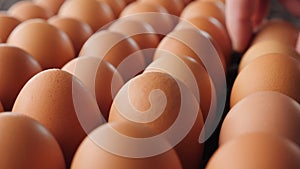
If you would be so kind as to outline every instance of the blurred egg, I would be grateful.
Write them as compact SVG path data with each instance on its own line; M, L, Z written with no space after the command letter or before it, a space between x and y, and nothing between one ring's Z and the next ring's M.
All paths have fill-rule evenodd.
M66 0L61 7L58 13L59 16L68 17L69 17L85 22L89 24L93 30L95 32L103 26L114 20L116 18L111 8L107 3L95 0Z
M51 12L44 8L36 4L31 1L20 1L15 3L7 10L8 14L20 20L21 21L23 21L36 18L45 19L45 20L52 16L53 15Z
M134 78L125 84L120 90L114 100L111 109L109 117L109 122L123 122L129 125L137 125L144 124L150 127L157 135L166 132L171 135L171 132L180 138L176 143L174 148L178 154L184 168L199 168L201 162L204 145L198 142L198 141L203 125L203 116L198 102L192 92L181 82L176 80L170 74L159 72L152 72L146 72ZM169 138L169 141L174 143L174 138Z
M160 154L154 154L148 157L132 157L109 151L102 146L98 145L98 141L104 144L108 144L112 146L118 151L124 152L129 154L133 154L137 150L143 152L147 150L150 151L157 148L153 143L153 147L148 147L142 143L144 138L150 137L152 135L152 131L147 126L143 125L135 125L131 126L127 124L123 123L108 123L99 127L92 132L81 144L77 151L72 164L71 169L101 168L110 169L142 169L182 169L180 161L175 151L172 149ZM124 142L120 139L119 139L110 134L115 132L119 136L126 140L135 139L140 139L138 144L132 144L130 141ZM162 140L157 140L158 143L163 144L167 144L165 140L161 139Z
M133 39L120 33L106 30L104 31L100 31L92 35L86 42L80 51L79 56L88 56L97 57L112 64L113 66L117 68L119 72L122 76L125 81L127 81L145 69L145 61L143 56L137 43Z
M165 35L171 31L174 28L175 24L174 20L174 16L170 15L166 9L166 8L160 5L153 3L136 1L130 4L124 8L120 15L120 19L125 17L129 19L135 20L148 23L152 26L156 33L161 35Z
M118 18L121 12L125 7L126 6L126 2L123 0L99 0L97 1L102 1L108 4L111 8L113 12L116 17L117 18Z
M201 109L203 114L203 119L206 119L210 108L211 100L211 90L210 78L205 68L194 59L186 56L180 57L169 54L166 52L164 56L154 61L146 68L145 72L159 71L166 73L179 80L187 86L193 93L196 98L200 104Z
M198 16L199 17L190 18L185 21L181 21L175 28L175 30L177 30L189 28L196 28L208 33L212 38L215 42L215 45L218 45L222 51L225 57L227 65L229 65L231 60L232 49L231 42L230 38L224 26L216 19L212 17L208 17Z
M188 19L200 16L208 17L212 17L217 19L224 27L226 27L225 20L225 15L224 13L225 7L223 3L219 1L204 1L198 0L190 3L185 7L180 16L183 19Z
M184 4L182 0L138 0L142 3L146 2L147 3L151 3L160 5L166 8L168 12L172 15L179 16L184 7Z
M299 122L300 120L300 104L291 98L287 96L277 92L269 91L263 91L261 92L257 92L246 97L236 104L229 112L225 118L224 122L223 122L219 140L219 144L223 145L229 141L243 134L257 132L265 132L277 135L283 138L289 139L299 145L300 145L300 137L298 133L300 126Z
M3 112L4 110L3 106L0 100L0 112Z
M239 169L243 168L256 169L282 169L286 168L293 169L299 169L300 167L299 159L300 155L300 149L293 143L280 137L263 133L252 133L243 135L233 140L222 146L216 151L207 164L206 169L218 169L222 168L231 169Z
M0 44L0 76L2 80L0 80L0 99L3 105L5 111L9 111L11 110L15 100L18 94L27 81L33 76L42 70L38 62L34 59L27 53L21 49L16 47L5 44Z
M99 107L102 114L106 120L108 120L108 116L113 99L117 92L121 87L124 83L123 79L117 70L110 64L108 62L102 61L98 58L94 57L80 57L72 60L63 67L62 70L66 71L74 75L85 84L85 85L96 98Z
M0 155L1 159L0 168L11 169L18 169L22 168L39 169L43 168L44 169L66 169L63 155L61 150L56 140L46 128L36 121L26 116L15 113L7 112L0 114L0 131L1 135L0 146Z
M264 55L274 53L286 54L300 61L300 55L295 51L294 47L291 46L287 44L283 43L279 41L270 41L266 40L266 41L257 42L251 46L250 47L243 56L240 62L239 67L239 72L250 63L257 58Z
M5 43L8 37L15 27L21 23L22 22L17 19L13 17L6 15L0 15L0 28L1 26L0 33L0 41L4 43Z
M127 5L136 1L137 0L124 0L126 4Z
M87 23L71 18L57 17L57 16L49 19L48 22L49 23L54 26L63 31L66 33L72 42L73 46L75 50L76 55L78 54L83 45L89 37L93 34L93 30L91 28Z
M67 34L55 27L49 24L45 21L38 19L29 20L22 23L16 27L10 35L7 41L8 44L16 46L24 50L30 54L39 62L43 69L54 68L60 68L66 63L70 60L74 58L75 55L72 43Z
M61 6L65 1L66 0L33 0L34 3L50 11L55 15L57 14Z
M184 2L184 6L185 5L189 4L192 0L181 0Z
M205 52L208 50L199 45L199 50L201 47L201 53L195 50L195 48L192 49L191 47L196 45L194 44L205 43L212 46L218 53L219 54L219 58L223 66L224 70L226 70L226 62L224 56L218 47L218 46L214 45L214 43L210 36L206 33L202 31L196 29L190 28L187 29L185 29L175 30L168 34L160 43L154 56L154 60L164 55L158 54L162 51L167 51L173 54L173 55L182 56L189 56L196 60L200 64L204 65L203 61L202 63L203 58L201 57L208 57L206 58L210 60L209 55L209 53ZM206 43L211 42L210 45Z
M282 43L287 44L293 47L297 46L296 45L299 33L299 28L298 28L294 25L291 23L284 20L274 19L265 23L259 30L254 38L252 43L254 44L258 42L269 40L276 41L278 41Z
M123 18L123 19L118 20L112 24L109 28L110 31L118 32L130 37L136 41L141 50L143 50L142 53L144 54L145 60L147 65L152 62L154 52L159 43L159 37L155 34L155 30L153 29L151 25L145 22Z
M57 69L49 69L39 73L29 80L22 89L16 100L12 111L24 114L35 119L45 126L54 136L57 140L61 147L66 161L67 167L69 167L73 156L80 143L89 132L103 123L99 109L96 100L80 81L75 77L67 72Z
M275 54L268 54L260 57L254 60L245 67L238 75L233 85L231 94L230 103L231 108L239 101L243 98L255 92L262 91L276 91L287 95L291 97L300 103L300 90L299 86L300 82L300 63L295 59L287 55L273 53Z

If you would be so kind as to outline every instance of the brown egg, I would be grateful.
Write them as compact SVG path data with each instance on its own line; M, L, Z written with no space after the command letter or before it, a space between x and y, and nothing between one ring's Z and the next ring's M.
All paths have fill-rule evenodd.
M255 92L260 91L276 91L287 95L291 97L300 103L300 90L299 86L300 82L300 66L299 62L295 59L287 55L274 53L261 56L250 63L240 72L235 81L232 89L230 101L230 106L233 106L239 101L243 98Z
M171 32L175 25L174 19L179 20L177 18L169 14L165 7L162 6L157 4L147 2L143 2L137 1L132 3L125 7L123 11L121 12L120 17L121 18L127 17L128 19L137 20L143 22L149 23L153 28L156 32L158 34L165 35L170 32Z
M58 15L65 17L70 17L85 22L89 24L93 30L95 32L105 25L112 21L116 18L112 10L108 4L107 3L95 0L67 0L61 7L58 13Z
M123 18L113 23L109 28L110 31L118 32L130 37L135 40L142 51L143 54L147 65L152 62L154 52L159 43L159 39L158 35L155 34L155 30L153 29L151 25L145 22Z
M22 113L35 119L45 126L54 136L56 138L62 149L66 162L68 168L71 162L73 156L77 148L86 135L93 129L97 127L103 123L100 112L98 108L96 100L77 78L67 72L57 69L50 69L41 72L28 81L19 94L16 100L13 108L13 112Z
M297 40L299 33L299 29L295 26L292 24L288 22L283 20L274 19L264 24L257 33L252 43L254 44L258 42L267 40L278 41L282 43L290 45L293 47L295 47L297 42Z
M239 65L239 72L250 63L254 60L259 57L267 54L274 53L286 54L300 61L300 55L295 51L294 47L291 46L287 44L277 41L270 41L266 40L266 41L257 42L250 47L243 56Z
M66 0L33 0L34 3L46 9L56 15L58 12L61 6L65 1Z
M61 169L66 169L63 155L58 143L48 130L38 122L26 116L15 113L8 112L6 113L0 113L0 131L1 135L0 146L0 157L1 159L0 168L15 169L23 168L38 169L54 169L52 168Z
M0 99L3 105L5 111L9 111L11 110L15 100L18 94L27 81L33 76L42 70L38 62L27 53L21 49L16 47L5 44L0 44L0 76L2 80L0 80Z
M168 134L177 137L173 138L169 138L168 140L175 149L181 161L184 168L199 168L201 162L203 150L203 145L198 142L199 137L203 126L203 116L197 100L193 94L182 82L178 81L168 74L160 72L145 72L125 84L120 90L114 100L109 117L109 122L123 122L129 125L133 124L136 125L145 124L154 130L155 134L160 135ZM185 116L187 112L190 116Z
M222 168L231 169L239 169L243 168L256 169L284 169L282 168L296 169L300 168L299 158L300 156L300 150L298 146L291 142L280 137L263 133L254 133L250 134L243 135L233 140L222 146L216 151L207 164L206 169L218 169Z
M160 154L154 154L148 157L143 157L139 156L135 157L128 156L129 154L133 154L137 150L143 154L146 150L151 151L151 147L148 147L143 141L148 137L152 135L152 131L148 127L144 125L135 125L131 126L127 124L123 123L108 123L99 127L92 132L88 138L87 136L78 149L72 163L71 169L101 168L112 169L142 169L182 169L180 161L175 151L172 149ZM112 152L106 149L108 147L104 147L97 145L101 143L111 145L116 151L120 151L121 153ZM165 140L162 139L160 140L157 139L157 143L161 144L156 146L160 146L163 144L167 144ZM138 144L132 144L131 139L139 139ZM115 137L110 133L115 133L119 136L121 136L121 140ZM157 149L153 143L152 150ZM127 142L123 142L122 139L130 140ZM128 155L124 154L120 154L123 152L127 153Z
M107 3L111 8L113 12L116 17L117 18L118 18L122 10L125 8L126 4L125 0L97 0L100 1Z
M226 26L225 21L225 16L224 12L225 8L223 3L219 1L204 1L196 0L198 1L194 1L187 5L183 11L182 12L180 17L183 19L187 19L196 17L200 16L217 18L216 19L220 22L221 22L224 27Z
M184 56L180 57L173 55L169 54L165 52L164 56L154 61L146 68L145 72L159 71L166 73L170 75L174 78L181 81L183 83L191 90L199 103L203 114L203 119L206 119L210 108L211 100L211 90L210 78L205 68L194 59L193 58Z
M15 27L21 23L22 22L17 19L13 17L6 15L0 15L0 28L1 26L0 33L0 41L4 43L5 43L8 37Z
M176 27L175 30L177 30L189 28L196 28L208 33L212 38L215 42L215 45L218 45L222 51L225 57L227 65L229 65L230 64L232 51L231 40L227 32L225 27L216 19L212 17L208 17L198 16L199 17L190 18L185 21L181 21Z
M196 52L194 47L193 50L191 47L196 44L205 43L206 45L210 45L210 47L212 47L218 52L219 56L219 58L223 66L224 70L226 70L226 62L223 54L218 46L214 45L213 41L209 35L200 31L196 29L190 28L191 29L187 29L175 30L168 34L160 43L154 56L154 60L158 58L163 55L158 54L162 51L166 51L170 52L175 55L180 56L189 56L196 60L199 64L205 65L202 61L203 57L208 57L208 53L206 53L207 48L206 50L203 46L205 45L198 45L197 49L201 49L199 48L202 47L201 52Z
M12 5L8 10L8 14L20 20L21 21L23 21L36 18L44 19L48 19L49 18L53 15L51 12L44 8L36 4L31 1L19 1Z
M4 110L3 106L0 100L0 112L3 112Z
M73 46L75 50L76 55L78 54L83 45L89 37L93 34L93 30L91 28L87 23L71 18L57 17L57 16L49 19L48 22L49 23L54 26L63 31L67 34L72 42Z
M75 55L72 43L67 34L55 27L49 24L45 21L38 19L29 20L22 23L16 27L10 35L7 41L8 44L13 45L19 47L24 50L30 54L39 62L43 69L54 68L60 68L66 63L70 60L74 58Z
M229 141L243 134L257 132L265 132L277 135L283 138L289 139L299 145L300 145L300 137L298 133L300 117L300 104L291 98L287 96L277 92L269 91L263 91L261 92L257 92L246 97L239 102L230 110L223 123L222 128L220 133L219 144L223 145Z
M75 59L74 59L67 63L67 64L61 69L68 72L76 76L80 80L84 83L84 84L96 98L100 110L105 119L108 120L109 111L114 97L118 91L122 86L124 82L121 76L117 70L112 65L107 62L103 61L100 62L100 59L95 57L80 57Z
M91 36L86 42L82 48L80 52L79 56L88 56L97 57L106 61L110 63L117 68L119 72L122 76L125 81L127 81L145 69L145 61L143 56L141 52L139 51L140 49L136 42L131 38L124 35L120 33L104 30L106 31L100 31Z
M147 3L151 3L160 5L166 8L168 12L172 15L179 16L184 7L184 4L182 0L138 0L142 3L146 2Z

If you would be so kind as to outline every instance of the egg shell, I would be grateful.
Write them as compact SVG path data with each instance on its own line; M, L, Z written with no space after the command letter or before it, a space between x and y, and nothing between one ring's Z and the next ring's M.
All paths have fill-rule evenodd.
M55 15L57 14L61 6L65 1L66 0L33 0L34 3L48 10L49 11L50 11Z
M26 116L15 113L8 112L0 114L0 131L1 135L0 146L0 156L1 160L0 167L2 168L17 169L22 168L27 169L41 169L39 168L48 169L65 169L65 164L63 155L58 143L48 130L38 122Z
M224 10L225 12L225 6L222 2L216 1L202 1L198 0L190 3L185 7L180 16L183 19L187 19L196 17L200 16L209 17L213 17L217 19L224 27L226 27L225 20L225 15Z
M77 56L79 52L83 45L89 37L93 34L93 30L91 28L87 23L71 18L67 18L55 16L49 19L48 22L49 23L52 25L65 32L68 36L72 42L76 54Z
M72 43L67 34L52 25L48 24L46 21L39 19L34 19L23 22L15 28L8 38L7 42L9 45L13 45L18 47L24 50L30 54L39 62L43 69L54 68L60 68L69 61L75 57L74 49Z
M175 26L174 16L170 15L166 9L166 8L160 5L152 3L136 1L130 4L124 8L120 15L120 19L125 17L129 19L135 20L148 23L153 27L157 34L164 35L172 31L172 30ZM178 20L175 16L175 20L177 21Z
M121 88L114 100L109 117L109 122L123 122L130 125L134 125L145 124L153 130L157 135L166 132L171 132L166 130L172 127L178 127L175 134L179 134L183 137L174 148L176 151L182 163L183 168L199 168L201 162L203 150L203 144L199 143L198 140L200 134L203 126L203 118L201 110L195 97L185 85L168 74L160 72L147 72L135 77ZM158 90L164 94L165 100L157 94L152 93ZM185 136L182 136L182 128L190 127ZM126 96L122 95L124 90L127 92ZM177 117L181 117L179 122L177 121ZM136 110L137 112L129 111L132 109ZM129 101L123 100L125 99L129 99ZM183 116L187 118L182 119Z
M0 28L1 26L0 33L0 40L3 44L4 43L6 42L8 37L15 27L21 23L22 22L17 19L11 16L5 15L0 15Z
M29 80L22 89L16 100L12 111L20 113L31 117L35 119L45 126L54 136L62 149L66 161L67 167L69 167L73 156L77 148L81 142L90 131L103 123L99 109L96 100L80 81L75 77L67 72L57 69L49 69L39 73Z
M198 101L200 105L203 115L203 119L206 119L210 108L211 102L211 90L212 90L210 82L210 78L205 68L194 59L190 57L183 56L183 57L176 56L166 53L164 54L166 55L154 61L146 68L145 72L159 71L170 74L174 78L178 79L183 83L191 90Z
M216 151L207 164L206 169L214 169L223 168L238 169L243 168L250 169L254 168L273 169L283 169L281 168L298 169L300 166L299 160L300 154L300 149L293 143L287 140L277 136L264 133L252 133L243 135L233 140L222 146Z
M86 56L97 57L112 64L119 72L122 76L125 81L127 81L145 69L145 60L143 55L140 50L139 46L137 44L133 39L122 34L121 33L104 30L105 31L100 31L92 35L85 43L80 51L79 56Z
M239 67L239 72L250 63L257 58L266 54L275 53L287 54L288 55L300 61L300 56L295 50L293 47L287 44L277 41L270 41L266 40L266 41L257 42L250 47L243 56L240 62Z
M143 54L147 65L152 62L154 52L160 41L159 36L155 34L155 31L151 25L145 22L138 21L124 18L119 20L118 20L112 24L109 28L110 31L118 32L130 37L134 40L135 40L138 45L142 51Z
M142 151L140 146L143 145L142 138L139 144L130 144L130 142L123 142L119 139L117 139L109 134L113 130L114 130L124 137L137 138L141 138L148 137L152 135L152 131L148 127L144 125L135 125L131 126L127 124L123 123L108 123L99 127L92 132L88 138L87 136L78 149L72 163L71 169L99 168L110 169L141 169L139 168L147 169L151 169L155 168L160 169L182 169L181 164L176 153L173 149L163 153L149 157L139 157L135 158L119 155L121 154L115 154L101 147L97 144L97 140L98 140L104 137L105 138L104 142L108 143L121 149L126 151L130 154L136 150ZM144 149L150 149L150 147L141 147ZM160 143L166 142L165 140L161 140Z
M117 18L118 18L123 9L126 7L126 2L123 0L97 0L100 1L107 3L111 8L113 12L116 17Z
M93 30L95 32L103 26L114 20L116 17L113 12L111 8L107 3L95 0L69 0L64 2L58 13L59 16L68 17L69 17L85 22L89 24Z
M172 15L179 16L184 7L184 4L182 0L138 0L143 3L143 2L157 4L162 6L166 8L168 12Z
M34 2L30 1L19 1L14 4L8 9L7 13L12 16L15 17L21 21L38 18L42 19L46 19L45 20L49 18L53 15L51 12L44 8L35 4Z
M249 133L260 132L265 132L277 135L283 138L289 139L300 146L300 138L297 132L300 126L299 124L300 116L300 104L291 98L287 96L277 92L269 91L263 91L261 92L257 92L246 97L236 104L229 112L225 118L224 122L223 122L219 140L219 144L223 145L237 137L243 134Z
M216 50L219 55L219 58L223 66L224 70L226 70L226 62L223 54L222 53L220 48L219 47L213 44L215 43L211 37L206 33L194 28L186 28L188 29L175 30L168 34L160 43L157 48L158 50L156 51L153 59L155 60L162 56L162 55L158 53L162 51L166 51L170 52L175 55L180 56L187 56L191 57L201 64L204 65L202 61L202 57L206 57L207 54L201 53L197 54L191 47L193 43L207 43L207 41L211 42L211 46ZM207 49L203 49L204 52ZM199 48L201 47L200 45Z
M239 101L243 98L255 92L262 91L276 91L284 94L289 96L299 102L300 102L300 90L299 86L300 82L300 66L299 61L287 55L273 53L275 54L268 54L260 57L254 60L245 67L238 75L233 85L231 94L230 103L231 108Z
M291 23L284 20L274 19L267 22L263 25L261 27L258 31L256 35L253 40L252 44L255 44L262 41L270 40L274 41L278 41L284 44L287 44L295 48L299 34L299 28L298 28L294 25Z
M96 97L99 108L102 114L106 120L108 120L108 116L113 99L118 91L124 83L123 79L117 70L110 64L108 62L102 61L98 58L94 57L80 57L75 59L74 59L67 63L67 64L61 69L68 72L72 74L82 81L92 94Z
M42 70L41 67L35 59L30 55L26 52L19 48L5 44L0 44L0 75L1 79L0 84L0 99L2 103L5 110L10 111L18 94L27 81L33 76Z
M190 18L185 21L181 21L175 28L175 30L177 30L189 28L193 27L201 30L208 33L212 38L215 42L215 45L219 45L226 60L227 65L229 65L231 60L232 48L231 40L227 32L225 27L216 19L212 17L208 17L198 16L199 17Z

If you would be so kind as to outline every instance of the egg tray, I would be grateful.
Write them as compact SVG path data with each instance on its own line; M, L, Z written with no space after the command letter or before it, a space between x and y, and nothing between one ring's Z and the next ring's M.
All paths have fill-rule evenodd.
M229 111L230 109L230 95L233 84L237 76L238 72L238 67L241 60L242 54L240 53L233 53L231 63L228 68L226 77L227 89L226 101L221 120L216 129L212 135L205 143L204 151L203 156L202 162L200 168L200 169L204 169L212 155L217 150L218 146L219 137L221 126L225 117Z

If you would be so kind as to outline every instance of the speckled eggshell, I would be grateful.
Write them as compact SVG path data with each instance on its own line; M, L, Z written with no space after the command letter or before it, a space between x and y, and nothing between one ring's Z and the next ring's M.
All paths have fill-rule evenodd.
M12 111L20 113L31 117L35 119L45 126L54 136L62 149L66 162L67 168L70 166L74 153L81 142L91 130L97 127L103 123L99 109L96 100L84 85L74 76L67 72L57 69L49 69L39 73L29 80L24 87L23 87L16 100Z

